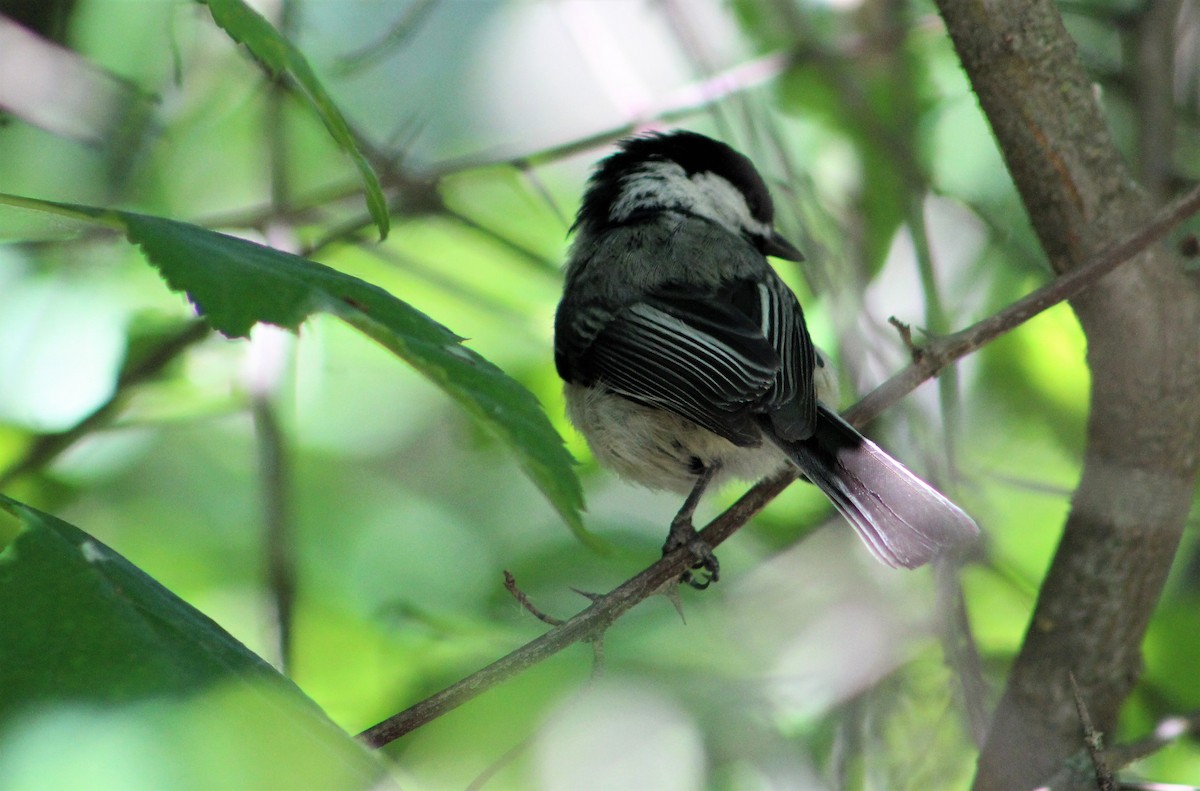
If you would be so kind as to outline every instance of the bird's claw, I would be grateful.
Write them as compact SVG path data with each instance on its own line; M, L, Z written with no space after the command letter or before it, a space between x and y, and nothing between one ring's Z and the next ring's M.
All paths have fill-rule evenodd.
M688 521L674 521L663 549L663 554L667 555L682 547L687 547L695 561L689 570L680 577L680 581L697 590L703 590L713 583L719 581L719 563L710 546L700 538L693 525ZM694 575L693 570L702 570L707 576Z

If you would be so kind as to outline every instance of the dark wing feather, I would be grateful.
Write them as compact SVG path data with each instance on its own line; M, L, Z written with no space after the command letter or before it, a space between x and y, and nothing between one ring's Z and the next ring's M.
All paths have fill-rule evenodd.
M770 276L759 282L741 281L728 291L728 299L757 325L760 333L776 352L781 364L776 374L763 410L775 434L791 442L812 436L817 421L817 406L814 380L815 352L804 321L802 310L793 292L778 277Z
M580 367L586 381L601 381L610 389L633 400L680 415L741 446L760 442L756 420L781 368L779 355L762 333L759 324L730 301L715 299L712 293L681 284L654 291L643 300L617 311L590 344Z

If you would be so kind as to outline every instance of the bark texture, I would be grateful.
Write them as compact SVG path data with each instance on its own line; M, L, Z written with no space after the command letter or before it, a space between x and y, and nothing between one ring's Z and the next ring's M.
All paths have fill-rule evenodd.
M1084 469L1059 546L979 759L975 791L1026 791L1039 785L1084 746L1070 682L1073 673L1097 730L1112 734L1120 707L1141 672L1141 641L1176 551L1194 492L1200 445L1200 285L1167 246L1157 245L1071 302L1087 338L1092 388ZM939 8L1049 260L1058 273L1070 270L1146 221L1155 208L1115 148L1095 93L1052 1L938 0Z

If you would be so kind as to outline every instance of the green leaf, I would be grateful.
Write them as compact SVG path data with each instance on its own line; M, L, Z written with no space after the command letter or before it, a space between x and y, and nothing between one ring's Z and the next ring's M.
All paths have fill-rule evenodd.
M62 520L0 495L0 508L21 520L21 532L0 556L0 648L0 784L6 788L274 788L295 787L380 788L386 771L297 687L216 624L101 542ZM91 755L92 760L62 760L65 741L74 756Z
M208 6L215 22L235 41L247 47L253 55L275 74L289 74L293 79L303 97L323 122L336 144L350 156L360 173L364 183L369 211L380 233L381 240L387 237L390 225L387 205L378 178L358 146L342 114L315 74L304 56L263 17L240 0L197 0Z
M218 330L230 336L246 336L253 324L262 321L295 330L315 310L335 314L400 357L458 401L461 406L516 453L521 465L579 536L585 536L581 521L582 495L563 442L530 392L478 354L461 344L463 339L421 312L378 287L315 262L251 242L179 222L122 212L130 240L138 244L173 289L183 291Z
M280 686L302 697L294 685L202 613L191 607L110 548L68 523L0 494L0 508L21 520L22 530L0 556L0 601L9 602L0 612L0 720L38 703L69 701L111 703L127 703L154 696L187 694L218 681L231 679ZM309 701L314 715L320 710Z
M255 323L264 322L295 330L314 311L335 314L403 359L454 399L485 428L515 452L518 462L571 528L584 541L596 547L599 543L582 526L583 498L571 457L535 397L524 387L462 343L463 339L430 317L378 287L315 262L268 247L184 223L132 213L110 211L0 194L0 202L123 227L131 241L139 245L173 290L183 291L214 327L229 337L245 337Z

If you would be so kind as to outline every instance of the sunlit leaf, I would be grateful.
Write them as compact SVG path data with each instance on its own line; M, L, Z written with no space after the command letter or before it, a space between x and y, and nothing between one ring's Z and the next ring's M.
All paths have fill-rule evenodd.
M264 322L295 330L314 311L333 313L399 356L457 401L471 416L514 451L521 466L578 535L588 540L581 521L582 495L570 455L536 399L529 391L483 357L462 344L462 338L428 316L376 286L323 265L255 243L180 222L125 212L118 212L0 195L0 202L119 225L159 271L172 289L182 291L215 328L230 337L246 337L255 323Z

